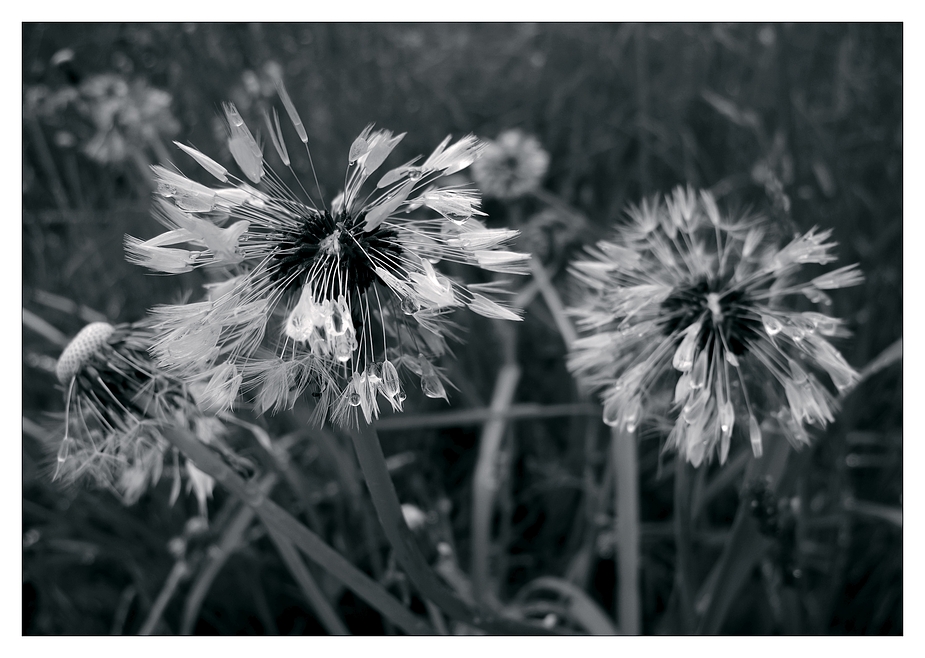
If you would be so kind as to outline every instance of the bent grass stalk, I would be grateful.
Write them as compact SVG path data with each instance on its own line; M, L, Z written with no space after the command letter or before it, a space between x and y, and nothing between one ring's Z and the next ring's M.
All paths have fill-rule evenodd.
M416 635L434 633L430 626L398 602L380 585L356 568L352 564L270 499L260 489L246 482L205 446L187 432L176 428L165 428L164 436L200 469L212 477L254 510L257 515L268 528L285 536L308 557L406 633Z

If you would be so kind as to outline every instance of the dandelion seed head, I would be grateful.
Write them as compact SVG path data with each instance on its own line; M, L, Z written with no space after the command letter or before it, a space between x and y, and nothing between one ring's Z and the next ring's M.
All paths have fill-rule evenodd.
M217 409L229 409L240 391L252 392L259 410L290 409L303 392L311 391L319 421L329 418L344 424L379 416L379 395L399 411L405 398L400 374L417 375L425 396L447 398L441 374L432 362L446 351L445 338L454 336L449 313L460 306L491 318L520 319L495 296L499 290L470 287L440 271L442 263L452 262L501 273L526 274L528 256L507 249L518 232L485 227L477 189L441 185L442 179L472 164L486 147L471 134L453 142L449 136L421 163L419 158L379 174L387 158L405 135L367 126L353 142L345 156L344 190L327 205L316 187L296 177L278 118L264 118L276 152L296 183L295 192L269 164L240 112L231 104L224 105L231 154L248 183L192 147L182 149L226 187L209 188L163 168L157 169L162 208L157 216L169 231L148 241L126 238L128 260L161 272L179 273L202 267L220 268L231 276L212 285L204 302L160 307L153 311L156 336L152 350L160 366L185 379L203 400ZM279 89L285 112L307 149L307 132L281 82Z
M795 296L826 302L819 291L859 284L864 278L853 264L800 283L800 272L807 263L823 265L835 261L831 231L810 230L780 247L768 237L767 224L760 218L738 220L724 216L710 193L679 187L666 197L649 199L628 211L630 223L620 228L616 237L589 248L587 257L573 263L570 269L582 292L578 303L570 310L582 334L571 350L569 367L587 387L601 392L604 422L635 432L647 415L674 418L666 442L695 466L717 457L725 463L736 431L748 439L756 456L762 453L762 423L773 423L796 446L810 442L805 425L824 427L833 420L837 402L817 376L826 376L839 392L848 391L859 376L827 338L846 335L841 320L815 311L790 311L786 300Z
M132 504L169 469L178 484L181 478L179 456L174 455L172 469L169 458L172 450L162 434L162 427L179 425L192 431L205 442L217 441L224 432L224 424L216 418L205 417L185 386L159 368L148 355L152 337L150 329L143 324L112 324L96 321L84 327L65 348L58 362L57 375L66 392L65 415L65 434L58 451L55 477L70 483L86 480L111 490L127 504Z
M523 196L538 188L548 168L550 158L536 137L529 135L518 129L509 129L500 133L495 141L489 142L483 157L474 164L472 174L484 195L501 199L511 199Z

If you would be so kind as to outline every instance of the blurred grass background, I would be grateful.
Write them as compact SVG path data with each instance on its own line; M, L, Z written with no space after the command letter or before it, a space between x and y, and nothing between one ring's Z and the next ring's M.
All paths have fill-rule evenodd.
M769 214L786 231L833 228L841 265L860 261L866 283L834 295L833 313L847 319L855 335L839 347L858 369L902 338L902 26L898 24L694 25L564 24L168 24L23 24L23 632L31 634L133 633L140 629L177 559L167 548L196 508L191 499L168 506L169 482L127 509L107 492L63 489L49 479L50 413L64 408L52 368L63 341L99 312L114 321L135 321L153 304L175 300L202 281L195 276L160 278L124 262L122 235L153 236L148 165L169 158L191 174L196 168L169 141L190 143L224 164L231 162L218 119L222 101L232 100L256 129L262 107L275 101L274 75L282 75L309 131L314 161L327 199L336 195L349 143L367 123L407 133L394 161L429 152L446 134L492 136L514 126L536 135L552 157L544 187L587 218L551 227L534 218L544 206L533 198L508 206L486 200L489 222L517 222L567 300L564 265L578 247L610 231L627 203L685 182L714 190L723 208L748 207ZM902 633L902 368L893 366L869 379L813 447L798 454L779 496L792 499L799 518L812 518L796 541L804 575L797 584L780 582L780 558L795 551L781 538L722 627L727 633ZM506 601L533 578L551 574L571 580L613 615L615 579L611 511L592 496L606 468L606 433L598 418L588 413L548 419L528 416L510 424L503 456L507 464L497 518L494 563L498 594ZM475 421L446 427L380 431L385 453L405 460L393 473L401 498L429 513L425 547L448 541L467 570L471 489L480 429ZM265 535L251 528L216 579L191 630L202 634L322 632ZM361 503L351 452L331 437L328 445L299 441L291 451L311 493L303 513L319 523L328 541L367 571L389 581L388 553ZM654 440L640 445L643 631L672 632L672 488ZM547 308L537 296L515 338L522 375L514 402L551 405L582 401L564 366L565 345ZM504 350L492 322L476 317L462 320L471 343L454 347L452 408L487 406ZM719 494L697 524L695 574L703 579L718 555L736 507L741 476ZM234 502L217 490L209 532L186 541L188 564L200 564L228 528ZM351 632L380 633L389 629L351 593L328 588ZM159 631L179 631L186 581L165 610ZM275 437L300 429L295 416L282 415L261 420ZM445 409L432 401L411 397L408 414ZM794 622L786 611L794 591L808 611ZM304 181L311 179L306 160L294 157L294 166ZM702 484L716 481L717 468L703 474Z

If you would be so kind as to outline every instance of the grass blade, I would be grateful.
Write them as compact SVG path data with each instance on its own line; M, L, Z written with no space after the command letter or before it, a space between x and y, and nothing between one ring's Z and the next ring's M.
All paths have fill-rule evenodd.
M616 635L620 633L598 604L582 590L573 584L560 578L548 577L541 577L530 582L519 591L515 598L516 604L520 605L526 603L532 595L545 591L554 593L564 604L563 608L569 618L584 628L590 633L596 635Z
M747 499L743 498L740 502L729 538L713 571L707 578L697 598L696 608L705 611L696 630L698 634L718 634L738 593L755 567L769 548L772 543L760 533L758 523L752 516ZM776 436L766 442L767 448L763 457L750 462L747 470L746 481L765 476L769 477L772 489L776 487L783 472L792 449L783 437Z
M472 607L440 581L416 546L414 537L404 521L396 491L390 477L376 432L370 425L362 424L351 435L361 468L385 535L393 549L397 560L410 580L418 589L423 596L430 599L451 617L468 625L494 633L507 634L550 634L548 630L538 626L502 617L487 609Z
M407 634L433 634L431 627L403 606L380 585L371 579L270 499L258 487L244 481L214 453L186 431L175 428L164 428L163 435L199 468L211 476L253 509L264 524L271 525L293 543L310 559L328 572L346 587L350 589Z
M349 632L332 608L320 588L299 556L294 546L287 537L270 523L266 527L284 562L302 590L309 603L318 616L320 621L330 635L349 635Z

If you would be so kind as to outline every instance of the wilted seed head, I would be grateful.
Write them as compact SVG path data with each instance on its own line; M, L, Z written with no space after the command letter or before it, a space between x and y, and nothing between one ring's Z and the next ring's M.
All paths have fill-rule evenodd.
M87 360L95 355L106 345L107 341L114 331L114 327L107 322L94 322L84 327L68 344L58 360L56 368L56 375L60 384L68 384Z
M488 142L484 154L473 166L472 174L485 197L495 197L501 199L511 199L523 196L538 188L548 168L550 158L536 137L529 135L518 129L509 129L500 133L495 141Z
M478 191L459 187L438 187L440 179L471 165L485 146L471 135L451 144L449 136L421 163L418 158L384 173L371 189L362 190L404 136L367 126L353 142L346 156L345 189L328 206L318 190L318 203L298 181L299 194L290 189L267 163L258 143L233 104L225 104L230 152L251 185L235 177L212 159L187 146L182 149L216 179L231 186L209 188L163 168L155 167L161 201L157 216L169 231L148 241L126 237L128 260L162 272L179 273L202 267L234 267L231 280L214 286L206 302L154 309L157 338L152 350L162 366L202 386L204 395L221 408L231 407L240 388L253 389L259 410L290 408L305 390L316 399L316 418L354 423L361 412L367 423L379 415L378 395L399 411L405 396L399 378L400 370L419 376L425 396L446 398L441 372L431 363L446 351L445 338L452 336L449 314L462 306L488 317L517 320L520 316L489 297L499 289L463 284L438 271L443 260L503 273L525 273L528 255L503 249L518 233L481 224ZM278 113L264 117L276 155L295 177L281 128ZM285 89L280 86L281 100L301 142L308 146L308 135Z
M95 322L84 327L65 348L58 362L56 374L66 391L65 434L57 455L56 478L61 477L70 482L86 477L118 494L127 505L133 503L152 485L158 481L164 468L164 460L171 448L160 432L164 425L180 425L193 430L205 443L217 441L223 430L221 422L208 424L183 385L160 371L147 354L151 339L150 331L141 325ZM211 490L201 478L189 481L204 509L205 498ZM180 480L179 459L173 459L178 493Z
M787 311L784 300L798 294L815 303L832 303L821 290L856 285L863 279L853 264L801 283L796 282L803 264L832 262L830 231L810 230L779 249L766 238L764 220L738 221L723 217L711 194L678 187L665 200L657 197L629 210L630 224L619 229L617 237L588 250L589 258L572 263L571 272L584 292L572 311L584 335L573 346L568 365L584 384L602 391L604 422L634 432L646 415L677 413L667 442L697 466L717 449L721 463L726 461L734 431L747 435L756 457L762 453L762 421L774 420L794 445L809 442L804 423L823 427L834 419L835 399L813 374L825 371L840 393L851 387L859 376L826 338L847 335L839 319L819 313Z

